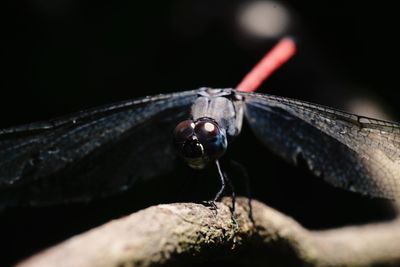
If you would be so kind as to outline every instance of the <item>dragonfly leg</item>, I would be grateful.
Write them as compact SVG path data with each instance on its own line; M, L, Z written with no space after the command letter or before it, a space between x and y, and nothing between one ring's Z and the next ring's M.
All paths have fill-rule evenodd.
M231 163L237 167L241 173L243 178L244 178L246 194L248 199L249 218L254 224L254 222L252 210L252 202L251 204L252 199L251 188L250 184L250 180L247 172L244 166L238 162L233 160L231 160Z
M221 187L220 189L212 200L208 201L205 202L205 204L211 207L211 209L216 211L217 209L217 207L215 203L218 200L225 189L226 186L225 179L224 175L222 171L219 163L217 159L216 164L220 178L221 182Z
M218 160L216 160L216 164L218 171L220 177L221 183L222 184L220 189L217 193L212 201L215 202L218 200L225 189L226 184L225 183L225 179L224 175L222 171Z
M224 174L224 178L229 187L231 191L232 206L231 209L231 218L236 228L237 226L238 228L238 223L236 219L235 205L236 197L234 186L232 182L226 174L225 172Z

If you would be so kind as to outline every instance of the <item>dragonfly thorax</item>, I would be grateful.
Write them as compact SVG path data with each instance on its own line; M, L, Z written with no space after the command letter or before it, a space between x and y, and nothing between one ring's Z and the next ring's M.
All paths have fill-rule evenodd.
M225 152L227 148L227 140L225 130L219 127L218 123L210 118L204 117L196 120L197 121L190 120L186 120L179 123L174 130L173 142L178 153L187 163L191 167L195 169L202 169L209 163L221 157Z

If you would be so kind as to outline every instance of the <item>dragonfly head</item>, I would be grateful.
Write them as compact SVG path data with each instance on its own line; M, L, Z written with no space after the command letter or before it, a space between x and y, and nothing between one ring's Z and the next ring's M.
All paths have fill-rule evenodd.
M187 120L180 122L176 127L173 134L174 140L174 145L178 153L187 163L191 167L195 169L203 169L208 163L221 157L225 152L227 148L227 140L225 131L219 127L216 121L210 118L204 117L195 121Z

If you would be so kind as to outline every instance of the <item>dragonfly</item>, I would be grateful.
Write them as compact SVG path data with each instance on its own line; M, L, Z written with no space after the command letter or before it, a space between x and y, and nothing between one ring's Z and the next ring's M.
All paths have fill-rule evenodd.
M175 163L180 157L193 169L202 169L212 164L217 164L223 184L224 180L218 161L226 152L229 144L240 134L244 119L260 141L272 151L293 164L304 161L312 173L334 186L371 196L396 200L400 198L400 124L356 115L321 105L293 99L254 92L255 88L279 66L294 54L294 41L284 37L256 66L236 88L218 89L206 88L144 97L91 109L60 118L13 127L0 130L0 208L21 205L44 205L77 201L88 201L120 192L130 188L140 179L149 179L172 171Z

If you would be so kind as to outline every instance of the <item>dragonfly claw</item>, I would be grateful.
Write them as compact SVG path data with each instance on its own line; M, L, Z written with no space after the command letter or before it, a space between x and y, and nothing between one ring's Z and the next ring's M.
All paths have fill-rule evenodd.
M203 204L208 207L215 213L216 216L217 214L218 206L217 208L216 203L214 200L210 200L208 201L204 201Z

